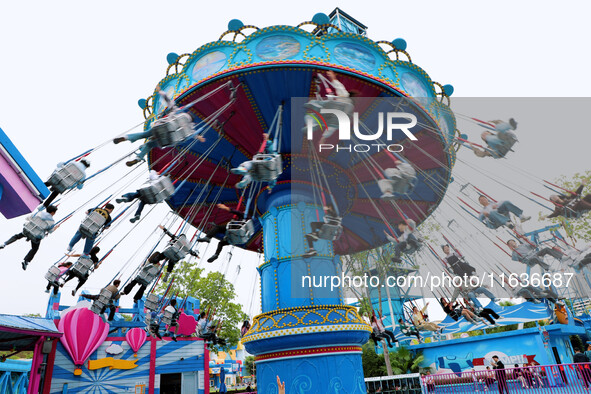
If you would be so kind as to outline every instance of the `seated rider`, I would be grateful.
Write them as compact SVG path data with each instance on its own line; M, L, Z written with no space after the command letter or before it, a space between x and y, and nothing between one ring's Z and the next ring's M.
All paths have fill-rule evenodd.
M386 232L385 231L386 236L390 242L396 243L394 249L394 255L391 259L393 263L401 263L401 255L403 252L407 253L411 253L417 250L420 243L419 239L415 235L415 221L408 219L410 220L399 222L397 226L399 234L398 241Z
M236 188L241 189L247 187L251 183L253 179L253 175L251 173L255 161L251 160L241 163L239 167L231 169L230 172L233 174L242 175L243 177L241 181L236 184ZM273 141L269 139L269 133L263 133L263 144L260 151L256 154L265 154L272 155L277 154L273 145ZM275 184L277 180L274 180L268 183L271 189Z
M110 227L110 223L112 219L110 215L114 209L114 205L108 203L102 208L89 209L86 213L89 214L92 212L97 212L106 219L101 228L101 229L106 229ZM81 240L83 236L79 228L71 240L67 248L67 252L71 252L74 246ZM87 237L85 243L83 251L84 254L89 254L94 245L95 240L98 233L93 237Z
M151 129L136 133L130 133L122 137L117 137L112 141L116 144L126 141L135 142L139 140L147 139L146 143L143 143L138 152L135 159L126 162L126 166L132 166L144 160L147 153L152 149L158 146L158 143L152 138L152 127ZM164 117L178 112L181 110L176 105L171 97L163 90L157 87L157 92L160 97L167 105L166 109L163 113ZM205 142L205 138L198 134L199 130L194 138L198 139L201 142ZM190 119L190 115L187 112L186 114Z
M176 306L177 302L176 299L171 299L169 305L164 310L172 314L171 322L166 331L164 336L171 336L172 340L176 342L177 341L176 337L176 333L179 329L178 319L180 315L180 313ZM175 331L172 331L172 328L175 328Z
M140 199L138 207L133 218L130 219L130 222L133 223L139 220L142 212L146 204L141 198L140 190L135 191L137 192L132 192L124 194L121 198L116 199L116 203L124 203L131 202L136 199ZM159 181L160 179L164 177L154 170L150 170L148 182L149 185L153 185Z
M74 290L72 290L72 296L75 296L76 292L85 284L90 274L90 270L82 277L79 276L74 272L71 269L67 274L67 275L64 281L64 284L73 279L78 277L78 284ZM96 270L100 264L100 260L97 255L100 251L100 249L97 245L90 250L89 255L74 254L76 255L67 255L70 257L86 257L90 259L93 264L92 271Z
M425 318L424 312L425 313L430 302L427 302L424 307L420 310L415 306L413 306L412 313L413 313L412 320L415 326L419 331L424 330L435 332L440 335L443 332L444 328L432 322L428 322Z
M140 284L140 287L134 296L134 303L136 303L142 298L148 284L140 283L139 275L143 273L144 269L146 269L151 266L158 267L160 266L159 262L162 255L158 252L154 252L145 262L137 276L130 282L125 286L122 292L122 295L126 295L131 293L136 284Z
M225 345L225 340L217 338L216 332L219 326L213 320L209 320L209 318L205 312L202 312L198 321L197 330L198 336L204 339L208 342L212 342L214 345L218 344Z
M402 318L398 319L398 324L400 328L400 330L404 335L409 336L413 335L417 337L419 344L422 340L421 336L418 330L413 326L411 327L406 324Z
M161 320L161 314L157 313L156 311L152 311L149 316L148 333L149 334L153 337L162 340L162 337L159 332Z
M475 268L465 261L464 258L450 248L450 246L446 244L441 246L442 250L445 255L444 259L454 274L461 277L465 275L469 277L475 275Z
M524 243L516 241L512 239L507 241L507 244L512 252L512 260L515 261L521 262L531 267L538 264L544 271L548 271L550 267L546 262L545 264L543 257L549 255L560 261L565 257L564 253L552 248L546 247L538 250L538 248L526 242Z
M24 260L21 264L23 270L25 270L36 254L40 246L41 241L46 234L52 232L56 229L55 222L53 218L57 210L57 206L50 205L43 211L34 213L27 218L29 219L35 216L41 219L45 226L43 233L43 237L37 238L32 237L23 231L14 235L4 243L0 244L0 249L4 248L8 245L15 242L20 239L25 238L31 243L31 249L24 258Z
M80 159L82 160L72 162L78 169L83 175L82 179L78 180L75 184L70 187L69 189L77 188L82 190L84 183L85 178L86 180L86 175L85 170L90 166L90 162L86 159ZM54 185L51 184L49 180L45 182L45 185L49 187L51 191L51 193L45 201L43 202L43 206L46 208L50 206L53 201L60 195L60 191L56 190ZM57 167L58 170L64 167L68 163L59 163Z
M390 330L386 329L383 324L384 317L377 317L374 310L372 312L371 325L374 332L377 331L377 334L383 337L387 341L389 348L393 347L392 342L396 343L398 341L395 337L394 333Z
M581 250L579 250L569 246L567 246L567 253L562 261L572 267L580 271L591 263L591 247L588 246Z
M111 297L108 304L104 305L100 312L101 317L105 312L108 307L110 311L108 317L108 321L113 321L117 307L114 305L114 301L118 300L120 297L118 290L118 288L121 282L118 278L112 282L113 283L100 290L99 294L94 295L82 294L81 297L88 299L95 300L99 299L101 292L105 289L111 292Z
M165 255L166 251L162 253L156 252L149 258L149 262L152 263L158 262L164 260L168 260L167 266L166 273L162 280L165 282L167 282L170 275L174 269L174 267L180 260L186 256L186 254L181 257L172 258ZM174 244L176 240L186 241L186 234L174 235L163 226L159 224L159 228L167 235L171 238L168 245L169 247ZM198 253L193 251L192 249L189 249L187 253L195 257L199 257Z
M517 127L517 123L512 117L508 123L500 120L494 120L490 122L494 124L495 132L490 131L486 131L481 134L481 138L486 144L488 148L484 150L477 148L474 144L470 144L471 147L476 156L481 157L503 158L510 151L512 147L517 141L514 131Z
M471 299L464 299L464 304L474 313L478 316L486 320L492 325L496 324L495 319L499 319L501 317L493 309L489 308L483 308L480 304L480 306L475 305Z
M521 297L526 299L526 301L538 304L542 302L542 300L546 299L551 302L556 302L559 298L557 294L550 288L543 288L535 287L531 285L524 286L522 283L513 290L515 297Z
M464 317L466 320L472 324L478 324L480 319L470 310L459 305L457 301L453 302L449 302L443 297L441 297L440 300L441 305L445 313L449 316L455 321L458 321L460 317Z
M66 274L72 265L72 263L70 262L65 262L58 264L58 267L60 271L56 279L52 282L48 282L45 293L49 293L51 288L53 287L53 295L57 295L60 287L59 280L62 276Z
M546 218L553 218L562 216L568 219L576 218L580 217L581 214L591 210L591 194L587 194L583 197L580 196L587 182L584 179L574 193L555 195L550 196L550 200L554 203L556 209Z
M384 170L385 179L381 179L377 182L382 192L381 199L393 199L395 193L400 194L406 194L411 192L414 183L416 179L416 171L413 166L409 163L402 162L400 159L395 161L396 168L389 168Z
M326 113L322 113L323 109L328 110L333 110L337 109L351 117L354 109L353 101L351 98L358 94L354 91L348 91L340 81L338 80L334 71L330 70L325 73L329 80L329 86L327 86L327 100L311 100L303 106L310 110L321 112L327 121L327 129L325 130L319 143L322 144L338 130L338 120L334 114ZM314 131L316 126L310 115L306 115L306 120L308 124L312 124L312 130Z
M502 226L507 225L507 223L511 221L510 212L519 217L522 223L528 220L532 217L523 215L523 211L509 201L504 201L493 203L485 196L481 195L478 200L483 207L478 219L484 223L488 228L495 229ZM514 224L509 223L508 227L512 228Z
M319 235L322 228L325 224L334 225L341 225L341 219L339 218L335 208L331 205L323 205L324 217L324 221L320 222L311 222L310 224L311 232L305 235L308 244L309 250L301 256L306 258L315 256L318 254L314 247L314 242L319 240Z
M206 232L205 237L202 237L197 240L199 242L205 242L209 243L216 234L221 233L225 235L228 223L232 221L232 219L228 220L214 226L208 231ZM210 257L207 261L210 263L216 260L219 256L224 246L229 245L229 243L224 236L219 242L216 250L213 256ZM236 216L241 220L244 218L244 213L229 207L224 204L217 204L216 207L224 211L231 213Z
M240 331L241 337L244 337L248 331L251 327L250 321L249 320L245 320L243 323L243 324Z

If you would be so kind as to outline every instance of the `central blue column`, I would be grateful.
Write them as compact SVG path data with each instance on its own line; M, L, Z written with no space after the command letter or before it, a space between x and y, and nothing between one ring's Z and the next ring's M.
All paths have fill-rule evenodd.
M276 376L286 383L286 392L291 393L366 393L361 360L361 346L367 341L371 328L364 323L354 307L343 305L343 295L340 287L331 290L329 281L326 288L310 286L306 278L302 287L302 277L316 277L315 284L326 276L341 276L340 258L334 256L331 242L321 240L314 243L319 255L308 259L301 256L308 250L304 234L310 232L310 222L322 221L322 207L313 204L311 198L304 193L299 194L288 188L274 193L266 199L266 212L261 216L264 238L265 261L258 269L261 276L261 290L262 314L255 317L251 329L243 339L247 351L256 356L257 389L259 393L277 393Z

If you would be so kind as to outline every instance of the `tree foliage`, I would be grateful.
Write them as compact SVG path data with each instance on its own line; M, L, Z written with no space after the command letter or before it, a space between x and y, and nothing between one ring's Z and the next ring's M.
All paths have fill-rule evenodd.
M418 372L419 370L419 364L424 360L424 356L419 353L414 353L406 347L402 346L401 347L393 349L389 351L390 363L394 374L402 374ZM365 377L386 376L387 374L387 370L384 359L384 356L376 354L375 349L372 343L368 341L362 348L362 362Z
M254 367L255 357L253 356L247 356L244 361L243 365L245 369L246 375L253 375L255 371Z
M183 261L175 268L174 282L168 296L176 294L177 298L182 298L190 296L200 300L200 307L201 311L209 310L214 319L222 321L222 329L218 335L226 340L226 346L218 350L226 350L237 345L240 339L240 327L244 320L248 319L247 314L243 312L243 306L232 301L237 297L233 285L219 272L210 272L203 276L204 269ZM167 283L160 283L156 291L159 294L164 294Z

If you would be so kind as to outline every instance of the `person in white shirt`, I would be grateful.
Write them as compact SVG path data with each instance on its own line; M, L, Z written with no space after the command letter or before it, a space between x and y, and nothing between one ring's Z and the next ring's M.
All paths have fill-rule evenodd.
M519 217L519 218L523 223L532 217L524 215L522 210L509 201L503 201L492 203L485 195L481 195L478 200L483 208L478 218L481 221L489 228L494 229L505 225L511 221L510 212ZM509 227L512 227L510 223Z
M419 241L414 234L415 229L414 226L414 221L409 220L407 221L403 221L397 224L398 229L401 234L398 238L398 242L396 244L394 248L394 257L392 257L392 262L397 263L401 261L400 257L403 251L409 249L413 251L417 249L419 245ZM387 238L392 242L396 242L396 240L388 234L386 233Z
M23 232L14 235L4 243L0 245L0 249L2 249L7 245L11 244L20 239L25 238L31 242L31 249L24 258L22 265L23 270L25 270L36 254L40 246L41 241L44 236L40 238L33 238L28 235ZM44 230L45 234L51 233L56 229L53 217L57 211L57 206L50 205L43 211L38 212L28 217L30 218L36 216L42 219L45 224Z
M176 306L177 302L176 299L172 299L169 304L164 310L172 314L171 322L166 331L165 336L170 335L173 341L177 341L175 333L179 331L179 326L178 322L179 312ZM172 328L175 328L175 331L172 331Z
M85 170L90 166L90 162L86 159L80 159L82 160L72 162L73 165L77 167L81 173L82 177L76 181L69 189L77 188L82 189L86 178L86 174ZM49 207L54 200L59 196L60 192L56 190L54 186L48 181L44 184L49 187L51 191L51 193L48 197L43 203L43 205L45 208ZM56 166L58 170L64 167L67 163L60 163Z
M120 198L116 199L116 203L124 203L131 202L136 199L140 200L139 204L134 216L130 220L131 224L137 221L141 218L141 214L144 208L147 203L141 199L141 194L139 190L124 194ZM148 182L148 186L156 184L160 179L164 177L154 170L150 170Z
M335 72L330 70L325 73L329 83L325 83L326 89L326 100L311 100L305 104L305 108L309 109L315 112L322 112L322 109L326 109L339 110L351 117L354 109L353 100L350 98L356 96L357 92L347 90L343 84L338 80ZM336 116L331 114L323 114L326 118L327 127L323 134L319 143L322 144L338 130L338 122ZM309 121L313 118L306 114L306 120ZM316 128L313 122L313 127Z
M411 164L403 162L400 160L395 160L395 168L388 168L384 170L385 179L381 179L377 182L382 192L381 199L394 199L394 193L402 194L406 194L411 192L413 188L413 184L416 179L416 172L414 168Z
M503 158L511 149L517 141L517 138L514 132L517 126L517 122L512 118L507 122L500 120L495 120L488 122L494 124L494 132L490 131L484 131L481 135L482 140L487 144L487 149L480 149L473 144L470 145L475 155L479 157L484 157Z

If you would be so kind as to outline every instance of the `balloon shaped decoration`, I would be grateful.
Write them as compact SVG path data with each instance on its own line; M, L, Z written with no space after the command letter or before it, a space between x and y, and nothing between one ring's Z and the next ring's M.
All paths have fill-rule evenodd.
M175 332L176 335L184 335L189 336L195 332L197 327L197 322L195 318L186 314L182 312L177 320L178 324L178 328L176 327L172 327L171 331ZM168 327L167 325L167 329L169 329Z
M60 340L72 359L77 368L75 369L74 374L78 376L82 374L81 367L92 353L103 343L107 336L109 331L109 324L105 323L100 317L86 308L78 308L70 311L63 316L59 322L58 328L63 334Z
M142 329L138 327L129 330L126 334L126 340L134 352L135 357L137 357L137 352L142 346L145 342L147 338L147 333Z

